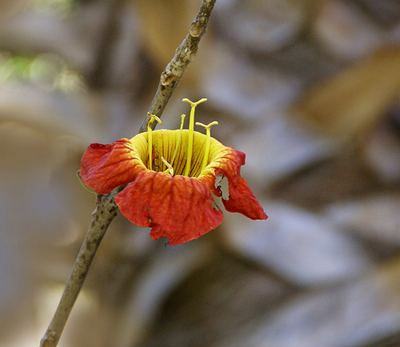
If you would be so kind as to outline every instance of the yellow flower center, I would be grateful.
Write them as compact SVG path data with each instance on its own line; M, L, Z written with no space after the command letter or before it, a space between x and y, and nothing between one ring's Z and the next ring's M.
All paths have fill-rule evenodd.
M181 122L179 135L176 147L175 146L175 150L171 160L171 165L173 165L177 152L178 149L180 145L182 137L182 132L184 121L186 115L184 114L182 114L181 117ZM168 168L165 172L170 172L172 171ZM170 174L173 175L173 173ZM173 172L173 169L172 170Z
M162 124L162 122L158 116L152 115L149 113L147 113L149 117L151 117L150 121L148 123L148 145L149 163L149 167L151 171L152 169L152 149L153 151L152 142L152 130L151 125L155 119L161 126Z
M207 100L204 98L194 103L186 98L181 101L187 102L191 105L191 109L188 130L183 129L185 114L181 116L180 130L152 130L150 126L155 120L162 125L161 121L158 117L148 114L151 119L149 123L147 133L140 134L130 140L137 145L137 152L143 163L148 169L160 172L168 173L172 175L182 175L190 177L198 177L207 166L218 148L223 145L211 137L210 130L212 125L218 124L218 122L212 122L206 125L194 121L195 109L197 105ZM206 135L193 130L195 124L206 128ZM147 154L147 158L142 158L144 148ZM213 146L214 150L209 150Z

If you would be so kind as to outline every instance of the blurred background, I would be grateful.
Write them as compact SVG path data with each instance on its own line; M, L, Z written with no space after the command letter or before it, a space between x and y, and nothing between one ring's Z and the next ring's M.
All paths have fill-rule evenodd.
M179 246L165 246L166 240L151 241L148 229L136 227L118 215L108 230L60 342L59 347L188 347L366 347L400 346L400 3L396 0L217 0L207 33L201 41L196 60L191 63L163 115L164 128L178 128L181 114L190 110L180 99L209 99L196 110L198 122L218 121L212 136L247 154L242 173L270 218L266 221L251 221L241 215L225 213L223 225L199 239ZM3 0L0 5L0 347L37 347L55 310L90 221L90 214L95 206L95 196L83 189L76 177L83 151L92 142L111 143L120 138L135 136L155 93L160 74L185 36L200 5L201 0Z

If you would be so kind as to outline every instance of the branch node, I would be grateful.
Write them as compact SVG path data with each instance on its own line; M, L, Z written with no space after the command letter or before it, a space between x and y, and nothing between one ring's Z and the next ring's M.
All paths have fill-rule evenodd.
M192 23L190 28L189 31L190 36L192 36L194 38L199 38L202 33L202 28L200 22L201 21L196 21Z

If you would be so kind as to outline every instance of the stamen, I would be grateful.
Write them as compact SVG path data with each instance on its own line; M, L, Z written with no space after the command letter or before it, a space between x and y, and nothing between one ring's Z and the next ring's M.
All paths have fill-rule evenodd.
M188 143L187 160L185 170L185 176L189 176L190 171L191 167L191 160L193 152L193 148L194 126L194 119L195 109L197 105L208 100L205 98L203 98L196 102L193 102L186 98L182 99L183 102L188 102L191 106L190 118L189 125L189 134Z
M204 127L206 130L205 151L202 164L201 171L202 172L208 164L209 155L210 147L210 139L211 137L210 132L211 126L215 125L219 125L217 121L213 121L207 125L205 125L199 122L197 122L194 124Z
M152 115L148 112L147 115L151 118L148 123L148 129L147 127L148 133L148 145L149 163L149 169L152 170L152 149L153 151L152 144L152 132L151 125L155 119L161 126L162 124L162 122L158 116Z
M165 160L163 156L161 156L161 159L163 162L168 168L169 169L165 171L169 171L169 172L173 177L174 172L173 167Z

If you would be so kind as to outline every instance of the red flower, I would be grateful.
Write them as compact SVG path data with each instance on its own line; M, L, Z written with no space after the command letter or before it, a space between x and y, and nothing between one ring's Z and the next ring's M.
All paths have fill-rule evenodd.
M193 131L194 123L194 109L203 99L196 103L184 99L192 104L189 130L172 130L157 130L139 134L131 139L121 139L109 145L91 144L83 155L80 174L83 184L101 194L105 194L117 187L126 184L131 183L117 195L115 200L122 214L134 224L144 227L151 227L150 238L157 239L165 236L169 238L168 244L173 245L183 243L197 238L220 225L223 219L222 211L215 205L211 193L222 198L226 210L230 212L239 212L252 219L267 219L266 215L245 181L240 175L240 167L245 164L245 154L230 147L226 147L210 136L210 128L215 122L206 127L207 131L206 135ZM227 192L222 186L225 177L228 182Z

